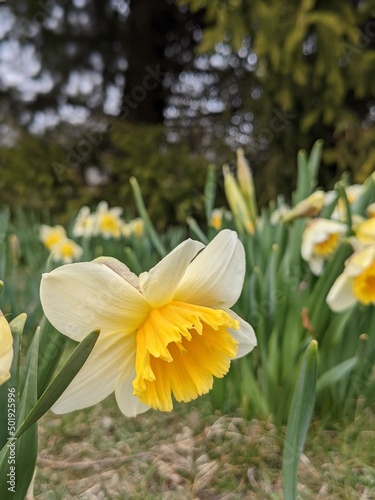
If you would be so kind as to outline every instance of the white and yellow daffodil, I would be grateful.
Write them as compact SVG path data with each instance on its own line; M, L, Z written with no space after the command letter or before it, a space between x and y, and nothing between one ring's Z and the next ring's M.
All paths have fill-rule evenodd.
M235 232L225 230L218 234L206 247L201 243L190 239L182 243L153 268L137 277L123 264L115 259L102 257L92 262L66 265L44 275L41 284L41 301L46 316L59 331L78 342L94 329L99 328L101 332L93 351L76 377L54 406L54 412L63 413L94 405L114 392L120 409L125 415L133 416L146 410L150 407L164 411L173 410L172 394L177 401L190 401L211 390L214 377L223 377L228 371L231 360L246 355L257 343L252 327L229 308L237 301L241 292L245 273L245 260L244 249Z
M2 312L0 310L0 385L6 382L10 377L10 370L13 358L13 339L11 331L8 322Z
M353 205L361 195L364 189L362 184L354 184L346 187L345 190L346 195L349 205ZM336 206L331 216L332 219L341 220L345 221L347 216L346 215L346 205L343 199L339 198ZM325 195L325 205L329 205L338 195L337 191L328 191Z
M356 238L360 241L362 245L367 246L365 245L375 244L375 218L373 217L366 220L362 220L353 225L354 230Z
M132 235L137 236L135 237L140 237L144 235L144 221L141 217L137 217L139 218L132 219L129 223Z
M375 245L369 245L363 249L354 253L346 262L344 272L337 278L330 291L327 297L327 302L330 308L336 312L340 312L351 306L357 302L359 302L365 305L375 304Z
M60 225L51 226L45 225L40 225L39 235L40 239L44 245L50 251L54 245L66 237L66 231L64 227Z
M73 262L74 260L78 260L82 255L83 251L82 247L80 246L72 240L67 238L64 238L56 243L51 249L52 260L62 262L65 264Z
M80 237L89 238L93 236L95 232L95 215L90 213L90 208L87 206L82 206L75 220L72 233L76 237Z
M106 239L108 239L112 237L117 238L121 236L123 222L121 217L123 210L121 207L115 207L109 208L107 201L101 201L98 205L96 211L94 215L95 219L96 233L102 236Z
M338 246L343 236L347 231L347 225L340 222L321 218L317 218L309 222L305 229L302 237L301 254L303 259L308 263L311 270L315 275L319 275L322 273L325 261L332 255Z

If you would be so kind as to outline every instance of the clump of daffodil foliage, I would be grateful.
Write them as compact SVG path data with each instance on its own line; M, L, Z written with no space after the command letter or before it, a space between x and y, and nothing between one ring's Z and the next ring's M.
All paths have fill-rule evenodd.
M187 403L209 392L212 408L222 412L240 410L243 416L270 419L279 424L287 423L284 453L284 493L290 499L296 494L298 461L313 412L325 421L351 419L359 408L373 404L375 397L373 370L375 352L375 174L360 185L350 185L345 177L332 192L326 192L316 184L323 143L317 142L309 156L302 151L298 158L298 184L290 202L281 197L259 211L251 172L243 150L238 150L236 170L223 166L224 185L228 206L214 207L218 172L213 165L208 168L203 202L208 226L204 229L190 216L185 227L171 228L161 235L155 230L135 177L130 182L139 214L138 219L125 219L122 207L111 207L103 200L94 210L84 205L69 224L45 225L19 212L11 225L9 211L0 211L0 243L5 251L0 256L0 265L6 284L1 300L6 316L0 314L0 421L9 423L0 429L0 491L6 491L11 466L18 470L17 495L23 498L32 479L37 456L37 421L48 409L61 414L95 405L113 392L124 419L152 410L170 412L175 401ZM30 315L28 324L41 323L39 328L25 328L26 315L8 316L19 312L18 292ZM40 300L34 299L40 282ZM65 349L74 349L66 361ZM3 498L12 498L13 489Z
M220 208L220 220L212 203L207 211L211 233L226 227L236 227L246 250L247 272L244 289L236 309L256 330L258 341L258 348L251 360L241 360L234 366L229 376L211 393L214 407L230 409L240 406L248 416L272 416L278 422L286 422L292 393L304 348L312 339L319 343L319 366L315 410L324 419L343 419L353 416L359 403L363 406L371 405L375 398L375 384L373 374L375 349L375 174L371 175L363 184L349 184L346 177L337 183L335 190L326 192L316 184L323 144L319 140L309 156L301 150L298 159L298 180L296 189L289 204L282 197L260 211L254 209L256 202L250 169L241 150L237 156L237 172L224 168L226 194L232 217L223 216L227 208ZM211 184L214 175L211 171Z

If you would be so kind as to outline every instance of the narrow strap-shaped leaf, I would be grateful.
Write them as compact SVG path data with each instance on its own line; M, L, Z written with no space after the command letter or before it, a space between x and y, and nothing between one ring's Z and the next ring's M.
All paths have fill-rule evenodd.
M214 164L210 164L207 170L207 174L204 189L204 202L206 218L207 222L209 222L213 208L214 208L216 193L216 168Z
M336 365L327 371L320 377L319 377L316 390L317 394L321 391L329 386L332 386L341 380L346 379L358 364L360 360L356 355Z
M1 500L13 499L20 500L24 499L34 473L37 457L38 446L37 433L37 425L30 427L26 433L19 438L14 433L15 427L10 417L7 428L9 436L7 442L0 455L0 484ZM39 343L39 329L37 329L32 343L30 347L31 351L31 355L29 361L28 371L24 386L21 388L22 393L18 408L16 404L15 413L17 425L25 416L35 404L37 399L37 375Z
M147 211L143 198L139 184L135 177L131 177L130 182L139 215L143 218L146 229L151 240L160 257L164 257L166 255L166 251L164 245L154 227Z
M295 500L297 493L297 474L300 457L305 442L307 431L312 415L314 403L317 374L318 353L317 348L317 342L312 339L304 354L300 371L290 408L284 444L283 457L284 500Z
M17 430L16 437L21 436L27 429L47 412L62 394L77 374L90 354L97 340L99 334L99 330L95 330L88 335L84 339L75 349L67 361L51 382L35 405Z
M208 239L202 230L199 226L197 221L191 216L186 217L186 221L190 229L194 235L195 236L203 243L207 245L209 241Z

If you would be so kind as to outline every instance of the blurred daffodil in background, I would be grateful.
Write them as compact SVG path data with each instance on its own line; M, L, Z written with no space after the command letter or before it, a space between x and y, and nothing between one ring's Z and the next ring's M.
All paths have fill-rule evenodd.
M375 244L375 217L373 217L368 219L362 220L352 226L355 233L356 238L359 240L362 245L367 246L365 245Z
M44 224L40 226L39 235L41 241L48 250L52 250L53 246L58 243L66 237L66 231L64 227L60 225L50 226Z
M11 331L8 322L2 312L0 310L0 385L6 382L10 377L10 368L12 363L13 357L13 339Z
M301 254L304 260L308 263L311 270L315 275L319 275L322 273L325 261L335 252L347 230L347 225L337 221L321 218L317 218L308 223L303 233L302 238Z
M124 264L113 258L102 257L94 261L63 266L43 276L41 287L41 301L46 316L59 332L79 342L91 329L100 328L101 334L89 358L79 373L54 406L55 413L63 413L94 405L114 391L118 405L125 415L132 416L145 411L150 407L164 411L173 410L172 393L177 401L190 401L212 389L214 377L222 377L227 373L232 359L244 356L254 348L256 340L252 327L231 310L241 293L245 274L245 260L244 249L235 232L224 229L206 247L200 242L188 239L179 245L153 268L137 277Z
M82 206L75 220L73 228L73 236L78 237L90 238L94 235L95 231L95 216L90 212L90 208L86 206Z
M79 260L82 255L83 251L82 247L72 240L68 238L64 238L55 244L51 249L51 255L53 260L65 263L70 263L74 261Z
M121 233L122 221L121 217L123 210L121 207L113 207L109 208L107 201L101 201L98 205L96 211L94 215L95 219L95 234L100 234L103 238L107 239L112 237L116 238L120 237Z
M358 302L364 305L375 305L375 245L370 245L364 249L356 252L346 261L343 273L337 278L330 291L327 297L327 302L329 306L333 311L338 312L344 310Z
M318 215L322 209L324 205L325 199L325 193L321 190L317 190L305 199L296 204L293 208L287 212L283 214L282 220L285 222L290 222L297 218L306 217L310 217Z

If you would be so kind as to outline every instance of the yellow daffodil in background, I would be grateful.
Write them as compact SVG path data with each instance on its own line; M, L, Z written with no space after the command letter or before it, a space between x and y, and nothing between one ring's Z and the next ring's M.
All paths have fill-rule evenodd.
M129 222L130 229L132 234L137 237L143 236L144 232L144 223L143 219L139 217L134 219Z
M370 245L352 255L345 264L344 272L337 278L330 291L327 297L327 302L329 306L333 311L338 312L342 311L356 303L357 301L365 305L375 304L375 245Z
M51 226L45 225L40 225L40 239L44 245L50 251L54 245L66 237L66 231L64 227L60 225Z
M368 217L373 218L375 217L375 203L373 203L368 206L366 212L367 210L367 213Z
M210 226L219 231L222 227L223 215L223 210L218 208L216 208L212 210L209 223Z
M79 259L83 253L83 249L76 243L72 239L64 238L58 242L52 247L51 252L52 258L54 261L58 261L67 264Z
M10 368L12 363L13 357L13 339L11 331L8 323L5 317L0 310L0 385L6 382L10 377Z
M257 343L252 327L230 309L240 296L245 274L245 256L243 247L235 232L223 230L206 247L198 241L188 240L182 243L153 268L137 277L123 264L115 259L102 257L92 262L66 265L44 275L41 284L41 302L47 318L60 332L77 341L82 340L91 330L99 328L101 332L95 347L82 369L54 406L54 412L63 413L97 404L114 391L119 406L124 415L133 416L146 410L150 407L164 411L173 410L172 394L177 401L190 401L212 389L213 377L223 377L228 371L231 360L246 355Z
M95 215L90 213L90 208L84 205L80 210L75 220L73 228L73 236L78 237L90 238L94 235L95 231Z
M353 227L356 237L361 243L363 245L375 244L375 218L371 218L366 220L361 221L353 225Z
M117 238L121 236L121 230L123 222L121 217L123 210L121 207L115 207L109 208L107 201L101 201L98 205L95 213L96 229L96 234L103 236L106 240L112 237Z
M284 222L290 222L297 218L306 217L310 217L318 215L322 209L324 205L325 198L325 194L323 190L318 190L311 194L310 196L296 204L290 211L286 213L281 217Z
M301 254L303 259L307 261L312 272L316 275L320 275L323 271L324 263L334 252L338 246L343 236L347 231L347 225L340 222L321 218L317 218L309 222L306 227L303 234L302 239Z

